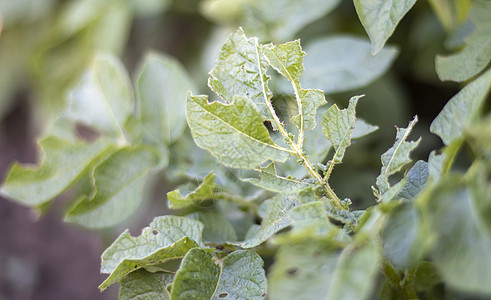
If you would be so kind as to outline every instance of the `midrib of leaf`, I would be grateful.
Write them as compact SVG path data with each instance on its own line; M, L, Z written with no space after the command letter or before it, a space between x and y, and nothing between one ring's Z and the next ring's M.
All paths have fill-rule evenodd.
M341 203L341 202L330 186L315 170L312 165L303 152L301 148L299 149L295 142L293 142L283 126L283 125L276 114L271 102L268 98L265 88L265 83L263 79L263 74L260 67L260 58L258 42L257 36L254 40L255 44L256 54L258 67L261 80L261 84L264 98L268 108L273 117L275 123L280 132L286 140L296 156L304 161L304 165L307 170L314 178L318 180L320 184L324 186L330 199L334 201L335 205L342 209L346 209Z
M324 177L324 180L328 180L333 169L335 164L335 158L339 152L342 147L342 144L340 144L338 148L336 150L332 158L331 162L327 171ZM350 130L348 130L343 137L343 142L346 137L347 137L348 133L351 135L353 133L348 131Z
M304 131L303 127L304 125L304 121L303 108L300 97L298 92L298 88L300 87L298 82L294 81L292 76L284 64L283 64L281 59L277 57L276 53L273 51L271 51L272 55L274 55L277 60L286 74L288 75L288 79L291 83L293 88L295 97L297 102L298 111L300 118L300 127L298 139L298 148L301 149L303 148Z
M210 114L214 116L218 120L219 120L224 124L229 127L234 129L235 131L248 138L266 146L282 151L288 152L289 153L294 154L292 150L285 148L279 146L274 144L268 144L253 137L254 136L247 135L243 132L237 128L228 123L217 115L211 112L205 107L195 101L196 105L197 104L206 111ZM225 105L229 105L231 104L227 104Z
M386 169L383 175L386 176L387 176L388 169L389 170L394 158L400 147L407 138L411 132L410 128L408 128L403 136L397 146L394 150L394 152L390 159ZM413 122L417 122L418 121L418 117L416 115Z

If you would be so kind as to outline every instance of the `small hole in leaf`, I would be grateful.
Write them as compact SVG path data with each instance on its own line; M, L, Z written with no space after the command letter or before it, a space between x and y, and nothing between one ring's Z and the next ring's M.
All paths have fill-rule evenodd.
M297 274L298 272L298 268L292 268L288 270L287 269L287 274L291 276L293 276Z
M137 269L138 267L138 265L134 265L136 266L133 268Z
M265 297L267 293L264 293L260 296L264 298Z
M228 296L229 294L226 292L222 293L221 293L217 296L220 298L224 298Z
M159 233L159 231L155 229L152 231L153 236L154 235L158 235Z

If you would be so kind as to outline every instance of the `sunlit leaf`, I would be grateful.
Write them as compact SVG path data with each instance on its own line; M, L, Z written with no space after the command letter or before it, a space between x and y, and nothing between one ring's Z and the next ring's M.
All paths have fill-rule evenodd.
M225 104L218 102L209 103L206 96L196 96L188 95L187 116L189 125L194 139L198 146L208 150L221 162L227 166L237 168L251 169L259 165L268 160L281 161L285 161L289 154L273 143L271 138L267 129L263 124L263 120L256 107L252 101L244 97L236 96L231 104Z
M214 200L214 195L216 187L214 181L216 176L212 173L209 173L203 180L198 187L183 197L179 189L166 193L169 201L169 207L172 209L179 209L187 207L193 205L199 206L199 203L209 200Z
M374 0L354 0L354 4L359 18L372 42L372 49L371 53L374 55L378 53L384 46L389 37L392 35L396 27L404 16L412 7L415 4L416 0L400 0L396 1Z

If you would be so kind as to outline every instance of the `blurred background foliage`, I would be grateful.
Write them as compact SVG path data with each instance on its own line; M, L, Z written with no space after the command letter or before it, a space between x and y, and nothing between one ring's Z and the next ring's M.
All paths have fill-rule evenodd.
M77 85L96 54L103 53L120 57L134 83L142 60L150 50L166 54L182 64L194 82L196 93L210 93L206 85L208 74L226 37L240 25L248 36L258 36L261 42L284 42L299 38L307 55L305 59L306 69L302 86L323 89L329 104L335 103L344 108L352 95L367 94L358 105L358 116L380 128L376 133L355 143L347 152L343 166L334 171L331 184L340 196L352 198L355 208L364 208L374 203L370 188L380 169L379 157L393 142L394 126L404 126L416 113L420 120L413 135L423 137L421 145L414 154L414 159L427 159L429 152L442 146L441 140L429 132L429 125L449 99L458 92L464 82L490 63L482 58L484 66L465 78L451 78L451 68L475 53L475 48L489 37L484 10L472 10L473 0L441 0L419 1L401 21L385 48L375 56L370 55L371 44L351 1L329 0L111 0L104 1L91 0L0 0L1 33L0 31L0 178L4 178L14 160L31 163L38 162L34 140L57 132L60 118L64 117L70 93ZM132 220L106 232L109 241L125 227L140 228L155 216L167 213L164 194L183 180L182 174L203 178L209 170L216 169L217 178L231 190L253 194L236 185L230 170L221 169L214 160L193 145L189 132L185 131L182 137L169 144L170 161L166 171L159 171L147 185L146 198L154 200L144 202ZM278 106L291 95L281 83L272 87ZM460 60L446 61L446 55L457 52L464 57ZM91 135L79 128L78 135ZM46 207L40 206L36 211L44 213Z

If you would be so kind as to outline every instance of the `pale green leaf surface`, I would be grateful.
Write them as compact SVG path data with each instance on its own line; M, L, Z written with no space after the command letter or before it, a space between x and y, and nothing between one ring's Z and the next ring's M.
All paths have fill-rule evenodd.
M424 238L427 234L423 227L420 213L409 203L404 203L391 211L385 223L381 234L383 251L385 257L396 267L403 269L409 268L415 264L421 257L427 249L428 244Z
M267 291L267 284L263 261L259 255L253 251L241 250L233 252L226 257L223 261L219 282L212 299L216 300L221 299L264 299Z
M241 96L249 98L256 106L263 118L270 120L272 119L271 113L265 101L270 101L272 95L267 85L269 78L266 74L269 66L267 61L264 56L260 51L257 39L248 39L245 35L241 28L232 34L228 39L223 46L217 60L216 65L211 71L208 83L211 89L217 93L222 99L229 103L232 102L235 96Z
M333 163L341 163L343 159L346 148L351 144L351 135L355 127L356 117L355 109L358 101L362 96L355 96L350 99L348 108L341 110L335 104L328 109L324 115L322 121L322 130L327 139L330 141L334 148Z
M353 130L351 134L351 139L356 139L370 134L376 131L380 127L373 125L372 125L363 120L364 119L357 118L355 122L355 125Z
M215 180L215 176L213 173L209 173L203 180L197 188L186 195L182 196L179 189L166 193L169 201L169 208L174 209L179 209L194 205L199 206L200 201L213 200L214 198L214 194L216 186L214 182Z
M378 272L380 258L378 244L375 240L371 240L362 245L355 243L350 244L342 251L328 291L326 299L330 300L345 299L359 300L366 299L370 299L372 291L374 287Z
M141 201L145 177L158 163L158 154L154 149L146 146L138 146L134 147L123 148L114 153L95 168L93 172L94 184L94 190L92 195L83 196L79 201L66 215L66 221L77 223L90 228L99 228L112 226L124 220L137 208Z
M474 28L472 34L465 39L465 45L463 49L454 54L446 56L438 55L436 58L436 70L438 75L441 80L464 81L479 73L488 66L491 60L491 40L489 37L491 34L491 21L489 17L491 14L491 2L486 0L475 0L472 4L469 14L469 18Z
M307 54L304 61L305 71L304 76L300 79L302 86L322 89L326 93L333 93L351 90L365 86L376 80L389 69L396 57L399 51L393 46L388 46L383 49L375 56L370 55L370 45L367 40L351 36L332 36L315 40L304 47Z
M165 144L170 144L180 137L186 126L186 95L189 90L195 90L194 84L184 68L178 61L166 55L154 53L149 53L145 57L139 72L137 83L137 88L140 104L140 118L143 129L144 139L153 145L157 145L165 147Z
M279 231L290 225L290 220L287 213L288 211L300 203L295 197L283 194L279 194L274 198L272 200L272 204L267 204L268 206L262 221L260 227L255 230L253 235L248 234L248 238L244 241L239 243L232 243L243 248L252 248L258 246Z
M174 300L180 299L184 300L188 299L205 300L211 299L214 293L220 278L220 267L214 263L211 255L204 249L196 248L189 251L182 261L181 266L177 272L171 289L171 299Z
M119 236L102 254L102 260L101 273L109 273L115 270L118 265L126 258L133 259L141 259L156 251L161 248L168 247L184 237L188 237L200 246L201 242L201 236L203 229L203 225L199 221L188 218L176 216L163 216L155 218L149 227L144 228L141 235L137 237L132 237L127 230Z
M476 197L469 188L462 184L460 176L447 176L423 202L424 212L430 227L435 234L436 240L435 246L432 252L432 257L442 277L450 287L465 292L481 293L487 295L491 295L490 277L491 261L491 236L484 226L479 214L476 210L481 203L490 201L488 193L486 197Z
M223 243L230 241L237 241L237 236L233 227L229 221L225 218L223 214L217 212L211 211L200 211L187 216L189 217L198 220L204 224L204 229L202 239L204 242Z
M292 85L297 101L298 109L299 113L292 117L292 121L300 130L311 129L315 128L315 120L317 108L326 103L324 94L321 90L305 89L301 88L299 80L304 70L303 63L303 58L306 54L302 50L299 40L280 45L267 44L260 48L273 68L286 78Z
M437 154L435 150L430 153L430 154L428 158L428 176L434 180L438 180L440 177L442 173L443 166L445 155L443 154Z
M111 274L99 288L104 289L127 274L145 266L153 265L164 262L171 259L181 258L191 249L195 247L201 246L201 236L203 229L203 224L196 220L183 217L173 216L163 216L155 218L151 224L143 230L141 235L137 237L132 237L127 230L118 237L109 248L106 249L102 255L101 273L109 273Z
M331 283L333 279L333 275L339 260L340 252L324 243L311 242L307 244L305 243L280 247L275 258L275 262L269 275L268 280L269 287L268 292L268 298L272 300L280 300L289 299L293 296L299 300L325 299Z
M288 176L289 177L284 177L277 175L276 170L274 163L270 163L268 166L257 169L259 173L259 178L241 178L242 181L248 182L253 184L264 189L279 193L296 193L300 191L309 187L309 184L302 181L296 178Z
M90 68L78 84L72 91L69 96L69 106L68 108L70 116L73 120L94 128L116 139L123 139L125 131L124 126L129 116L133 111L135 103L134 102L132 86L128 75L124 67L117 57L108 55L98 55L94 60Z
M263 0L261 1L251 1L247 8L244 22L247 30L252 30L259 36L264 36L276 41L282 42L293 38L298 31L308 24L318 19L332 11L342 1L338 0Z
M101 139L93 143L89 144L80 141L74 142L67 141L56 137L48 136L39 141L40 148L43 153L39 167L31 167L14 164L0 190L3 195L25 205L34 206L43 204L57 196L71 185L78 177L82 175L95 159L109 150L110 144L105 140Z
M129 274L122 279L119 294L119 300L170 300L170 294L166 288L166 277L172 277L172 274L162 273L150 273L143 270L139 270Z
M393 33L396 27L404 16L412 7L417 0L354 0L354 4L359 18L369 37L372 43L372 49L371 53L374 55L378 53L384 46L386 42Z
M273 143L271 138L267 129L263 124L263 119L257 110L255 105L246 97L236 96L232 104L225 104L218 102L209 103L206 96L196 96L188 95L187 116L189 126L194 139L197 145L211 152L220 162L229 167L237 168L252 169L268 160L279 161L284 161L288 158L289 154Z
M432 123L430 127L430 131L440 136L445 144L449 145L453 142L462 138L464 133L464 130L474 122L478 115L481 108L491 89L491 69L466 86L456 95L451 99L448 102Z
M129 3L133 10L135 14L139 17L146 18L153 17L157 15L161 14L166 11L171 2L170 0L130 0Z
M401 189L398 195L401 199L408 200L412 200L423 190L426 185L428 178L429 174L428 167L428 163L427 163L419 159L414 165L408 172L405 177L405 184Z
M380 175L377 178L377 185L381 194L385 193L389 188L389 184L388 180L390 176L398 172L406 165L412 161L409 156L411 151L415 149L419 143L421 139L414 141L406 141L418 119L416 115L415 118L409 123L407 128L397 128L396 140L393 146L384 153L381 157L382 166Z

